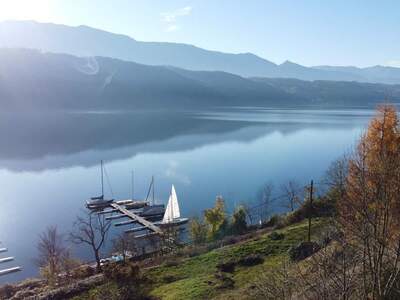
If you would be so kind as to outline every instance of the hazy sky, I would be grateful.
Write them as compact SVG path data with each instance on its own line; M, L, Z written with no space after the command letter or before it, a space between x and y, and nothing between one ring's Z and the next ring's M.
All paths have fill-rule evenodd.
M368 66L378 64L391 65L400 67L400 1L396 0L274 0L167 0L0 0L0 20L13 19L28 19L72 25L79 25L83 24L118 33L126 34L138 40L179 42L193 44L200 47L227 52L251 52L277 63L289 60L306 65L319 65L323 64Z

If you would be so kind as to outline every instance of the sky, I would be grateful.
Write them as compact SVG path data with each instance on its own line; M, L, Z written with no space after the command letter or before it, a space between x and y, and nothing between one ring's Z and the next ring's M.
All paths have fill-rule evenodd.
M117 33L126 34L137 40L175 42L191 44L208 49L234 53L250 52L276 63L281 63L288 60L308 66L321 65L353 65L362 67L381 64L400 67L400 1L396 0L243 0L79 0L0 0L0 20L33 20L77 26L85 25Z

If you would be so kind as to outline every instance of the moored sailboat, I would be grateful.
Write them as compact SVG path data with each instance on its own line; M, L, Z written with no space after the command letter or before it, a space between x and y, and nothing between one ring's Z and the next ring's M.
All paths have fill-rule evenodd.
M89 209L103 209L113 202L115 201L112 199L105 199L104 196L104 179L103 181L104 176L103 165L103 161L101 161L101 189L102 193L100 196L92 197L88 200L86 202L86 207Z
M184 224L188 222L188 218L181 218L179 205L177 196L176 191L174 185L172 185L172 186L167 206L165 210L164 216L161 222L157 222L156 224L162 227L173 226Z

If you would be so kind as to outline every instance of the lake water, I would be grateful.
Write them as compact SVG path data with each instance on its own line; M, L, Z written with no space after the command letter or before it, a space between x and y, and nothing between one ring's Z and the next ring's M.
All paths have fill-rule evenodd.
M131 170L135 172L134 194L138 198L145 198L152 175L155 177L155 201L166 204L171 184L175 184L183 215L188 216L199 215L201 211L213 205L217 195L223 195L229 209L241 202L254 200L259 189L265 182L272 182L276 189L273 193L279 193L279 186L290 179L295 179L304 185L312 179L318 181L332 161L344 153L350 151L373 114L371 110L287 110L242 108L199 113L187 112L164 113L160 112L128 112L104 113L98 112L12 115L3 113L0 117L0 239L16 259L14 263L1 266L22 265L24 271L1 278L2 282L17 280L37 274L37 268L34 264L38 235L50 225L57 225L60 231L67 233L71 228L75 216L82 210L86 199L100 193L99 161L104 159L110 183L105 185L106 196L125 199L131 197ZM91 257L80 249L76 249L75 254L85 259Z

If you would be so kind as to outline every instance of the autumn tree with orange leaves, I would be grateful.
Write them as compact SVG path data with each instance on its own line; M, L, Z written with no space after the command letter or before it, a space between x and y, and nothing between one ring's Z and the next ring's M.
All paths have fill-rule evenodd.
M400 132L399 121L396 110L393 106L386 105L378 108L377 116L371 122L366 133L362 136L354 154L349 161L348 175L346 185L346 193L338 202L338 213L339 221L343 228L347 241L357 248L360 270L360 283L362 287L362 298L367 299L384 299L400 297L398 286L400 271Z

